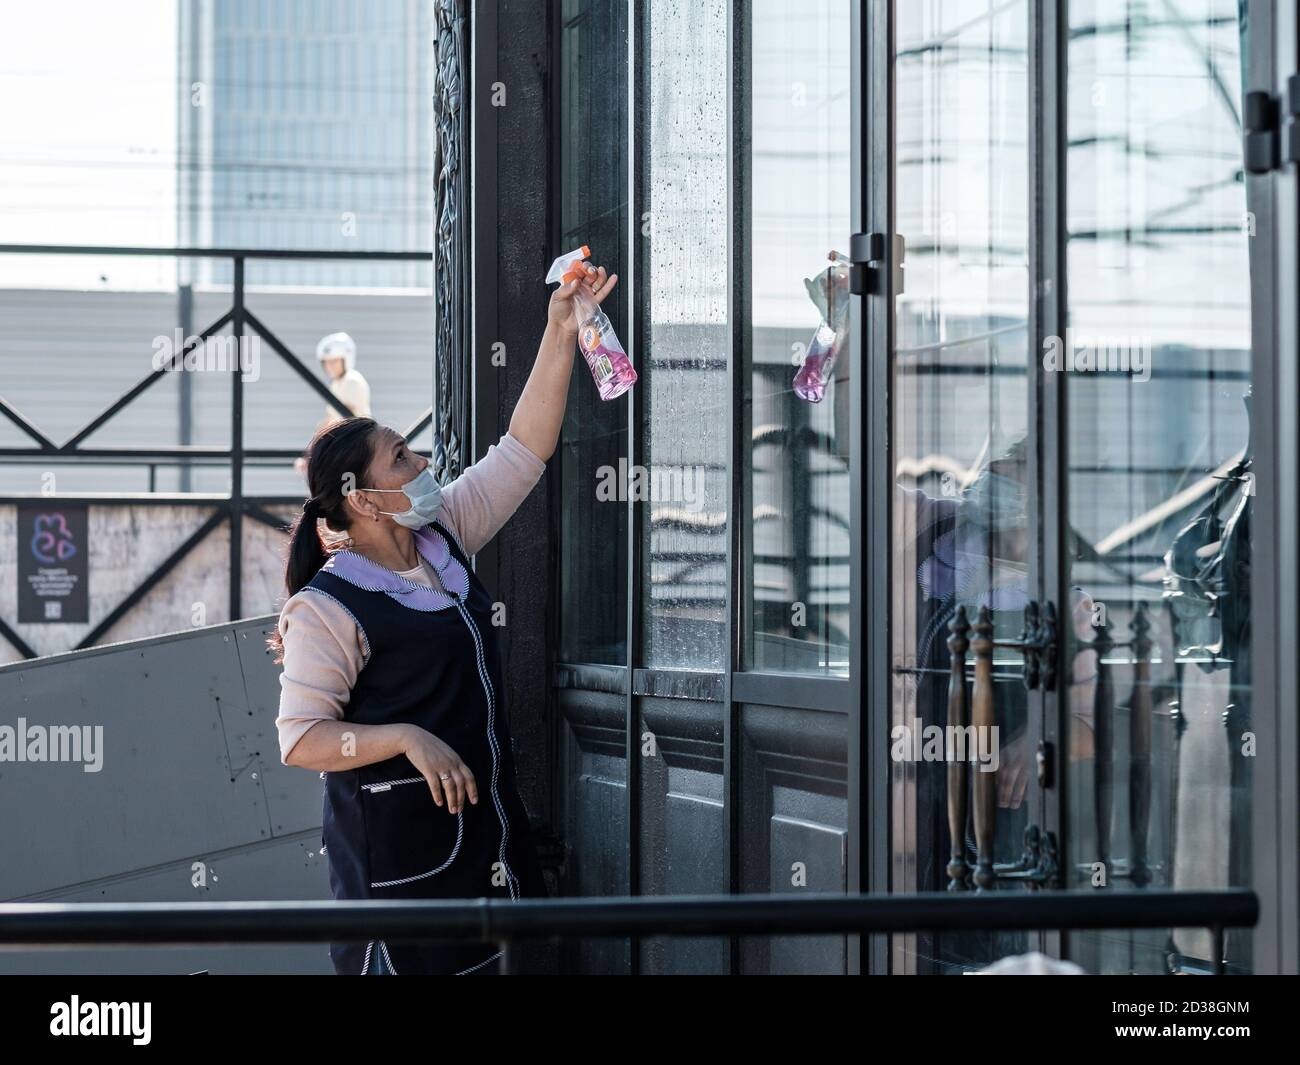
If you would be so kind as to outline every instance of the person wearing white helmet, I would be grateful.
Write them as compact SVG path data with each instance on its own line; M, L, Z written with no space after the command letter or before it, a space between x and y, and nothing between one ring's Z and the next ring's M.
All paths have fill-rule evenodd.
M372 417L369 383L355 367L356 343L347 332L336 332L322 338L317 347L317 356L330 380L330 390L356 417ZM335 422L343 420L344 416L332 405L326 403L324 416L316 428L316 432ZM305 474L306 464L305 457L300 456L294 464L299 473Z
M367 381L355 367L356 345L352 338L344 331L325 336L318 344L317 355L330 379L330 391L351 410L354 416L371 417L370 398L370 389ZM326 405L326 415L318 428L342 419L343 415L330 405Z

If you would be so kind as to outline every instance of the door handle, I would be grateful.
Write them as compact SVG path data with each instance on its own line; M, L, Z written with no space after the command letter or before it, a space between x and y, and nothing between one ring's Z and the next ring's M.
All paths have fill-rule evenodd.
M1025 626L1018 641L995 641L989 607L981 607L975 625L971 627L964 607L959 607L949 629L950 670L947 726L958 735L967 735L968 718L977 735L995 735L996 716L993 694L993 651L997 647L1019 651L1025 658L1025 686L1054 688L1056 646L1055 609L1049 602L1044 609L1031 602L1026 610ZM949 761L947 807L951 844L948 872L950 891L989 890L1001 879L1021 881L1033 888L1059 886L1059 867L1055 834L1030 824L1025 833L1025 849L1018 862L995 864L992 859L996 824L996 773L977 772L974 787L974 821L978 862L972 870L965 858L965 828L967 817L968 763L964 758ZM969 649L974 655L974 676L968 708L965 674L966 654Z
M1108 878L1127 878L1140 887L1150 884L1152 876L1148 861L1148 841L1151 807L1153 704L1151 682L1151 660L1154 643L1147 602L1137 602L1129 627L1133 637L1125 642L1113 641L1105 615L1093 624L1094 636L1090 644L1097 656L1097 677L1093 695L1094 812L1096 837L1096 862L1100 863ZM1110 859L1114 782L1114 742L1115 686L1106 657L1114 648L1133 648L1133 685L1129 701L1129 818L1131 857L1125 862ZM1091 866L1085 863L1079 867L1080 872L1091 873Z

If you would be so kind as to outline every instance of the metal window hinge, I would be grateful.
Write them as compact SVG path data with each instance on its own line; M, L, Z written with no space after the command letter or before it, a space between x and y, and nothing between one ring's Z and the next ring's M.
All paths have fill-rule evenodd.
M878 286L874 284L875 271L871 268L882 262L884 258L885 238L883 233L874 232L870 233L853 233L850 238L850 260L849 291L853 294L863 295L879 291Z
M1257 91L1246 93L1244 113L1244 169L1251 174L1267 174L1289 163L1300 162L1300 97L1300 74L1293 74L1287 81L1286 89L1281 99L1275 99L1269 92Z
M850 268L849 289L852 294L882 294L884 290L880 282L881 272L886 264L886 237L882 232L852 234L850 240ZM901 234L895 234L892 243L892 274L893 294L898 296L903 290L903 265L905 254L905 241Z

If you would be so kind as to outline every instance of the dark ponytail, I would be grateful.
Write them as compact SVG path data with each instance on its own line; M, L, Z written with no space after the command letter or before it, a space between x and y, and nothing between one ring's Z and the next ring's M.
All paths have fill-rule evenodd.
M365 474L373 458L374 435L378 425L373 419L354 417L335 422L323 428L313 438L307 451L307 479L310 495L290 529L285 574L285 587L290 597L310 582L328 558L316 520L323 519L332 530L342 532L350 528L353 516L346 504L346 494ZM283 644L277 625L266 641L278 664L283 660Z

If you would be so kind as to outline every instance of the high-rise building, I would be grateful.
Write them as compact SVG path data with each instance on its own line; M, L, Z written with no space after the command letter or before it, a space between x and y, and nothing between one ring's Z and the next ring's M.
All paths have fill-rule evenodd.
M328 4L293 0L272 4L235 0L180 0L178 21L179 73L178 239L182 246L367 251L412 251L431 247L431 5L423 0L332 0ZM429 284L429 265L422 263L257 262L249 264L248 284L395 288ZM229 277L229 263L194 259L188 266L193 283L216 283Z

